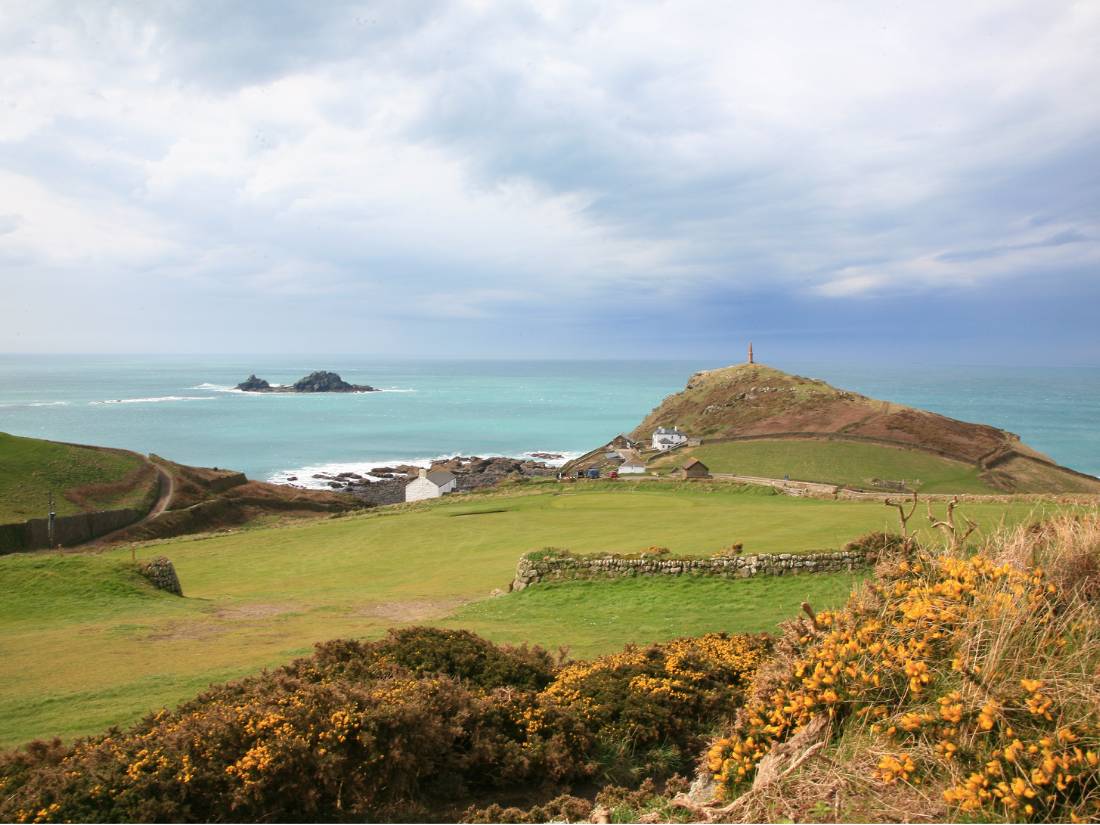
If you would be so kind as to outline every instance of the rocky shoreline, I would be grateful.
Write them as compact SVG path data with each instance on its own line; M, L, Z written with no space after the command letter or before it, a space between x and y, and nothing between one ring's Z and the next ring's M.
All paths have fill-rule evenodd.
M448 471L456 475L456 492L468 492L492 487L504 480L557 476L558 468L540 461L503 457L457 456L446 460L434 462L430 469L434 471ZM334 474L318 473L312 474L312 480L322 482L333 491L350 493L366 503L376 505L404 502L404 489L409 480L416 477L422 468L417 465L399 464L391 466L378 466L370 468L366 473L344 472ZM560 454L542 453L538 455L549 460L561 458ZM291 476L286 479L290 484L299 481L298 477Z
M376 392L381 391L369 385L356 385L346 382L336 373L328 371L315 371L291 385L273 386L267 381L252 374L249 378L237 385L236 389L244 392L267 393L323 393L328 392L351 393Z

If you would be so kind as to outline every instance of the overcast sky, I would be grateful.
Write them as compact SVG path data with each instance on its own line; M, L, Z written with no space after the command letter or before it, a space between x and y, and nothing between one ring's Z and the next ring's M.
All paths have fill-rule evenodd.
M1100 2L676 2L269 2L19 2L0 3L0 303L0 352L327 352L486 356L739 357L750 336L765 353L810 357L1100 362Z

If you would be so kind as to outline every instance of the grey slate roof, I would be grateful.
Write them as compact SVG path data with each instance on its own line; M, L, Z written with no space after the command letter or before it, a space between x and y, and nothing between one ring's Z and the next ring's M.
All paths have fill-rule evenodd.
M429 481L441 487L450 482L455 480L456 476L452 472L439 470L430 472L426 476Z

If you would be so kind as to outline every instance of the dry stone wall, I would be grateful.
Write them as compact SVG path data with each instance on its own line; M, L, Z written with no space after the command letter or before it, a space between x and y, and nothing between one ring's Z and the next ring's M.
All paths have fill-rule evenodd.
M877 560L877 553L854 549L840 551L801 553L786 553L708 558L645 556L591 555L579 556L566 553L556 554L552 551L540 551L522 556L518 562L515 576L510 589L516 591L541 582L646 576L700 576L730 578L747 578L756 576L849 571L874 564Z
M134 509L124 509L55 517L54 544L68 546L85 542L138 521L145 513ZM47 519L33 519L26 522L0 526L0 554L27 550L49 548L49 531Z
M178 576L171 561L163 556L159 556L139 565L139 572L157 588L179 596L183 595Z

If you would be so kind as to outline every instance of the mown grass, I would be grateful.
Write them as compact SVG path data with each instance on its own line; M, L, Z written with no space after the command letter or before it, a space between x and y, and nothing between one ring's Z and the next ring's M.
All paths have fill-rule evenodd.
M84 512L79 505L65 497L64 493L87 485L116 484L142 468L143 462L139 456L118 451L70 445L0 433L0 523L11 523L47 516L49 492L54 492L55 510L59 515L71 515ZM156 479L155 473L148 482L131 489L108 490L103 496L93 496L90 502L97 509L111 509L135 506L143 500Z
M139 559L165 554L176 564L186 599L151 591L128 570L129 547L98 555L27 554L0 558L0 745L59 734L72 735L132 721L149 710L183 700L207 683L250 673L308 652L315 642L338 637L377 637L392 625L447 621L450 626L479 626L491 638L510 641L540 640L593 654L618 649L627 631L641 643L702 628L706 613L719 610L708 587L656 581L601 626L591 624L601 605L559 611L556 629L549 626L552 605L541 612L537 587L526 599L501 597L459 619L450 616L459 606L486 599L494 588L507 588L521 552L550 545L586 552L606 550L632 552L657 544L683 554L708 554L739 541L748 553L836 548L859 534L893 525L894 514L878 503L799 500L726 484L651 482L534 485L533 489L451 499L304 524L156 543L137 549ZM963 511L987 529L1002 521L1014 524L1045 512L1026 502L968 505ZM709 629L741 630L741 612L707 625ZM785 604L775 599L775 611L794 612L801 597ZM775 585L755 580L748 589Z
M658 470L671 470L693 457L703 461L712 472L782 479L786 474L793 480L839 484L874 489L876 479L903 482L912 489L927 493L958 493L987 494L1000 492L980 479L978 469L972 465L913 450L866 443L802 439L767 440L705 444L658 460L651 465Z
M438 623L447 627L468 629L499 643L536 643L554 651L564 646L573 658L588 658L631 643L646 643L727 630L746 633L773 632L781 621L791 618L803 600L819 609L844 604L853 584L866 573L837 573L739 579L680 577L666 579L643 577L604 581L595 580L540 584L527 589L465 606Z

